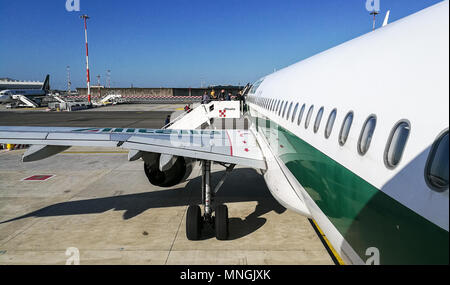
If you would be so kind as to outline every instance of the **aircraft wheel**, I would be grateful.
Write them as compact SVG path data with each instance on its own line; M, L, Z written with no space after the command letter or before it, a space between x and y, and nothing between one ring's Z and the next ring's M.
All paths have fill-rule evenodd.
M216 238L219 240L227 240L229 236L229 226L228 209L226 205L219 205L216 210L215 213L215 226Z
M201 210L199 206L189 206L187 213L186 222L186 231L187 239L192 241L199 240L200 236L201 228L202 223Z

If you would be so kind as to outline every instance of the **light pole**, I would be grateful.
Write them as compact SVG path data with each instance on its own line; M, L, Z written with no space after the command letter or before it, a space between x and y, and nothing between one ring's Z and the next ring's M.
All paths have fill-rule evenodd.
M86 15L83 15L79 18L82 18L84 21L85 34L86 52L86 61L87 79L87 84L88 100L89 104L91 104L91 100L90 83L90 79L89 64L88 47L87 28L87 19L91 18Z
M111 88L111 83L110 85L111 81L111 70L107 70L107 88Z
M67 90L69 96L71 92L71 81L70 70L70 66L68 66L66 67L67 71Z
M373 32L375 29L376 21L376 17L379 13L378 11L375 10L369 14L372 15L373 15Z

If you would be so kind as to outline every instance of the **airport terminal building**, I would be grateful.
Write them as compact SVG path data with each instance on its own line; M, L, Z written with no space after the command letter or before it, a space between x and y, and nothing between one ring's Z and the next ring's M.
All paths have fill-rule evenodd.
M4 90L15 89L38 89L42 88L43 82L35 81L20 81L8 78L0 78L0 91Z

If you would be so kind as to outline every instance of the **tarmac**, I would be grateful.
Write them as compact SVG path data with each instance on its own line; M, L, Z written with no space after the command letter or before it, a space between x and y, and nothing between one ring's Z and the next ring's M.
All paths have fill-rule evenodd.
M79 252L81 265L95 264L120 265L126 264L165 265L279 265L335 264L308 219L285 209L272 197L261 175L254 169L238 168L232 172L217 196L217 202L224 203L229 207L230 223L230 239L226 241L217 241L212 230L204 229L200 241L190 241L186 239L185 226L186 211L189 205L200 203L201 184L200 167L196 167L186 182L169 189L152 186L144 174L142 161L127 162L127 152L121 149L77 147L45 160L26 164L19 161L24 150L0 152L0 265L43 264L55 264L64 265L70 257L65 253L74 248ZM42 113L48 116L34 117L26 113L23 125L90 126L142 127L143 123L149 128L161 127L161 113L145 112L145 118L139 117L138 111L117 111L113 108L110 112L85 112L67 113L64 123L51 116L57 113ZM221 165L213 165L212 184L217 183L225 170ZM15 121L8 117L12 112L6 116L0 112L0 125L10 125ZM28 181L24 179L36 175L50 175L50 179L43 181ZM173 106L171 111L175 111L179 106ZM95 113L98 117L88 117Z

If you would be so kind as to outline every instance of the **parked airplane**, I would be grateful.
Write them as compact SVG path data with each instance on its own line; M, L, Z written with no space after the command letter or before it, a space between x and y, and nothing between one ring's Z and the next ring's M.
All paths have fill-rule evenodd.
M350 264L448 264L449 259L449 2L448 0L267 76L255 83L248 94L249 116L252 123L250 131L234 130L214 131L194 130L98 129L11 127L0 127L0 143L28 144L33 146L24 154L23 162L47 158L73 146L115 146L130 149L129 160L143 159L145 172L152 184L168 188L179 183L188 175L192 161L202 161L202 195L203 215L198 205L188 207L186 229L188 240L198 240L202 225L207 222L214 224L218 240L228 239L228 208L224 205L215 205L212 199L225 178L213 190L210 180L211 163L223 164L230 173L236 164L260 169L271 193L285 207L315 220L342 259Z
M49 81L50 76L48 75L47 75L41 89L20 89L4 90L0 92L0 104L13 103L11 102L18 101L17 95L18 96L23 96L39 105L43 97L47 96L50 90L50 86Z

